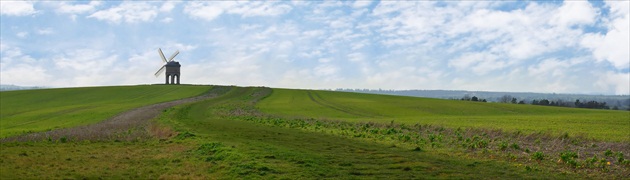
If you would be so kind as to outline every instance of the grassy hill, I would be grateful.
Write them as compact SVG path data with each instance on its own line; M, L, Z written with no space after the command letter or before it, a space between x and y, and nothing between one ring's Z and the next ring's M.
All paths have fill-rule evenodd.
M572 135L582 135L606 141L630 141L630 112L624 111L597 110L570 108L475 102L396 96L339 92L279 89L275 89L272 95L259 103L257 107L265 113L296 117L310 117L345 120L354 122L367 121L385 123L392 121L412 125L417 123L442 125L455 128L462 127L489 128L513 131L521 131L526 133L547 132L558 135L564 133Z
M453 101L434 99L304 90L274 89L260 87L190 86L136 86L64 89L54 92L24 91L9 98L8 104L22 104L5 110L4 98L7 94L2 93L2 120L17 116L23 119L13 119L12 124L28 123L32 117L45 117L35 123L39 126L21 125L21 131L35 131L59 126L48 118L61 116L68 122L68 127L96 121L85 120L97 113L104 118L133 107L200 94L209 90L217 95L199 102L184 104L165 110L153 123L160 125L157 131L175 132L172 136L128 141L70 142L55 140L43 142L9 142L0 144L0 179L24 178L29 179L55 178L88 179L95 178L234 179L319 179L323 178L342 179L527 179L624 178L630 173L630 161L626 160L630 142L626 139L630 121L628 112ZM40 104L46 97L55 97L58 102ZM577 137L573 134L583 134L594 139ZM57 99L62 94L75 98ZM170 94L168 99L159 94ZM598 130L609 131L602 134Z
M103 120L121 112L142 106L200 95L209 90L212 86L200 86L180 85L176 86L166 85L142 85L140 86L87 87L83 88L66 88L12 91L0 92L0 138L16 135L28 132L35 132L95 123Z

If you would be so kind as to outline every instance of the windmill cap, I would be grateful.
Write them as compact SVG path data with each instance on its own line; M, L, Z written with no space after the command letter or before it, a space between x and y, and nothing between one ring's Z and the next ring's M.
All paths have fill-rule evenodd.
M181 67L180 63L176 61L172 61L168 62L165 66L172 67Z

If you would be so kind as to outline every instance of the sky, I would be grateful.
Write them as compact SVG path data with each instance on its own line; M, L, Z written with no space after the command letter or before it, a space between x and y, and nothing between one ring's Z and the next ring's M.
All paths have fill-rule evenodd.
M164 83L164 75L155 78L154 74L163 64L157 51L160 47L167 57L177 50L181 53L174 58L182 65L181 82L187 84L211 84L312 89L356 88L365 89L426 89L558 93L574 93L630 95L630 1L357 1L65 1L2 1L0 3L1 44L0 83L27 86L69 87L125 85Z

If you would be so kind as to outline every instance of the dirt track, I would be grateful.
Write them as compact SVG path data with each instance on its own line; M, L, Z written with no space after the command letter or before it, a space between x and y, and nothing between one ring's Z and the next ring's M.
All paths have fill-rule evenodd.
M125 141L146 138L150 136L147 130L151 120L157 117L165 109L181 104L195 102L215 97L225 92L230 87L216 87L203 95L189 98L183 99L146 106L130 110L119 114L113 117L98 123L88 125L42 132L33 133L29 134L1 139L0 142L27 141L40 141L49 140L56 141L64 139L66 141L81 141L88 140L93 141L116 140Z

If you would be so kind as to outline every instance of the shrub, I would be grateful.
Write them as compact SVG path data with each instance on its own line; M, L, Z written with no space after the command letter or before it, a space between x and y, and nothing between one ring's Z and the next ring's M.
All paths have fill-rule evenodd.
M578 158L578 154L574 152L570 151L565 151L560 153L560 156L563 162L564 160L565 162L571 159L573 159Z
M561 160L567 164L568 164L573 167L577 167L578 165L576 158L578 158L578 154L574 152L570 151L565 151L560 153Z
M67 141L68 140L66 136L61 137L59 140L61 143L66 143Z
M207 143L203 144L199 147L198 147L196 152L199 154L204 155L208 154L212 154L220 150L219 148L223 147L223 144L218 142L213 142L211 143Z
M520 149L520 146L518 144L514 143L512 143L511 146L513 149L518 150Z
M532 154L532 158L539 161L542 160L544 160L544 154L541 152L538 151Z
M506 142L503 142L499 143L499 149L503 151L507 149L508 145L508 143Z
M613 152L609 149L604 152L604 156L609 157L613 155Z
M184 139L192 137L195 137L196 135L187 131L186 132L180 133L176 136L176 139Z

